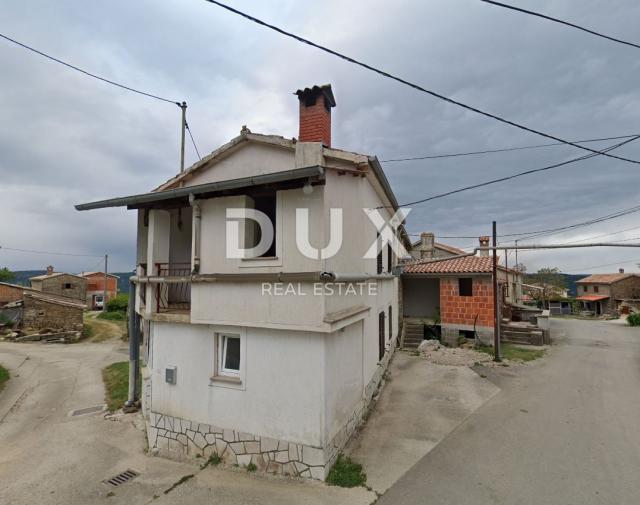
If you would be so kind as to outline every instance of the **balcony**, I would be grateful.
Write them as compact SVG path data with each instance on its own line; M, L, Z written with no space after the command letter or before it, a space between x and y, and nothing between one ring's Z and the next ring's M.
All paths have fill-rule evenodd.
M189 281L181 281L174 278L188 277L191 273L191 263L155 263L155 270L157 277L172 281L165 283L159 283L154 286L156 313L189 313L191 305L191 286Z

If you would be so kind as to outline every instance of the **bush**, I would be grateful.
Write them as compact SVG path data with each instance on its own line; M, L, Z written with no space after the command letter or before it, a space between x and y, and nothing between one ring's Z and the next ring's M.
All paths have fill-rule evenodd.
M98 319L111 320L123 321L127 319L127 317L125 312L117 311L112 311L114 312L107 311L109 312L104 312L100 313L97 317Z
M121 293L114 298L108 301L106 307L107 312L126 312L128 307L129 297L127 293Z
M629 315L627 319L627 323L631 326L640 326L640 313L635 313L630 315Z
M351 459L340 454L330 471L327 477L327 483L331 485L346 487L353 487L365 485L366 480L366 475L362 470L362 465L354 462Z
M10 327L14 326L12 321L6 314L0 313L0 325L6 325Z

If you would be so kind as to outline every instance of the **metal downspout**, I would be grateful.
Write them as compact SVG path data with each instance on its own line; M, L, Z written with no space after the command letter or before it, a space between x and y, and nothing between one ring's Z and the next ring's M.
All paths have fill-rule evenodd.
M134 282L130 279L129 285L128 320L129 346L129 377L128 400L125 402L124 409L130 411L136 408L139 397L138 384L137 380L139 373L139 318L135 310L135 302L136 290Z

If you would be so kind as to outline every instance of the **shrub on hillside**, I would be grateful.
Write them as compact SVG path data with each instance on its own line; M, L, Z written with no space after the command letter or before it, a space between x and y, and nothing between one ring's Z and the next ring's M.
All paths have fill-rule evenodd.
M116 297L112 299L107 302L107 312L126 312L128 307L129 296L125 293L120 293Z
M108 312L103 312L98 315L97 318L99 319L117 321L122 321L127 319L126 313L121 311L115 311L111 312L107 311Z
M627 323L631 326L640 326L640 313L636 313L628 316L627 321Z

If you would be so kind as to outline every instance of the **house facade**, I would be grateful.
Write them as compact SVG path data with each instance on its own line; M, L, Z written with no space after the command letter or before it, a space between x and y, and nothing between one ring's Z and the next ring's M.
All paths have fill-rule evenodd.
M492 272L493 268L493 258L487 254L471 255L462 251L467 256L453 255L445 256L446 259L438 258L418 260L402 265L402 286L403 316L408 323L440 327L442 340L450 345L457 345L461 338L479 338L483 343L492 344L494 333L494 304ZM522 274L499 264L498 268L499 304L517 304L521 301L522 291ZM485 237L480 237L481 246L489 241Z
M40 292L77 300L84 304L86 295L87 280L80 276L72 274L60 272L55 272L53 266L48 266L46 274L29 278L31 288Z
M97 310L102 309L104 301L105 289L105 272L85 272L80 275L86 279L86 304L90 310ZM118 290L118 276L111 274L107 274L106 284L107 288L106 292L108 301L116 297Z
M624 311L626 306L640 306L640 273L626 273L621 268L617 274L595 274L576 281L578 295L575 299L580 302L583 310L591 312L595 315L611 315L618 314Z
M255 464L259 470L323 479L360 421L381 380L396 343L399 329L398 278L393 272L398 259L389 245L368 255L371 245L382 242L369 214L378 207L381 218L388 222L398 206L377 158L331 148L331 109L336 105L330 85L299 90L300 132L298 140L252 133L244 126L239 136L150 193L79 206L80 210L120 205L138 210L136 309L143 321L145 362L142 406L148 423L149 449L175 459L215 453L229 464ZM250 219L237 217L258 209L273 231L274 240L263 243L265 232ZM250 255L236 255L235 246L254 249Z

